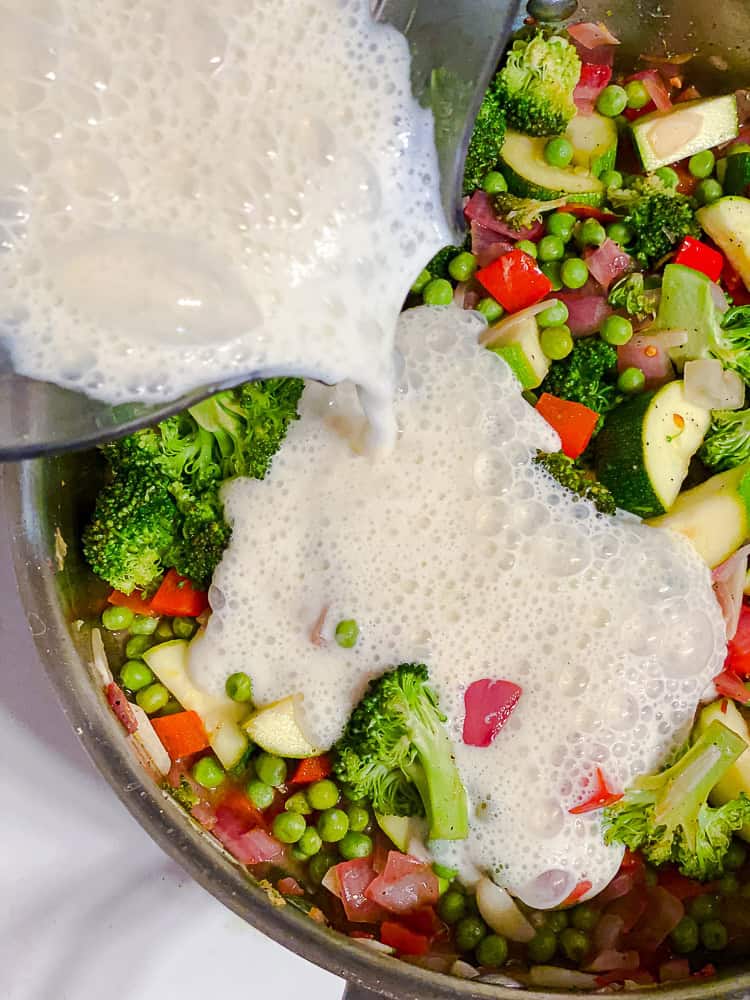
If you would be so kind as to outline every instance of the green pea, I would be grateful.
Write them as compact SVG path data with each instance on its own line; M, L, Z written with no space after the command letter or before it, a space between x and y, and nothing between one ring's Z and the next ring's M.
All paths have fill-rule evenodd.
M417 277L411 287L410 291L416 294L421 294L426 286L432 279L432 275L427 269L423 269Z
M570 918L572 927L578 930L586 932L592 931L599 921L599 911L594 907L585 903L575 907L572 911Z
M136 703L149 715L153 714L161 710L168 702L170 697L169 692L165 686L159 683L153 683L146 687L140 689L136 694Z
M542 330L540 338L541 346L545 355L552 360L560 360L568 356L573 349L573 340L569 329L567 325L559 325L561 326L548 327Z
M627 107L634 110L639 110L643 108L651 102L651 96L643 83L639 80L632 80L625 85L625 91L627 102Z
M631 321L623 317L616 315L609 315L603 324L600 333L601 339L612 346L621 346L627 344L631 339L633 335L633 327Z
M464 282L469 280L473 275L477 269L477 257L472 253L466 251L459 254L451 260L448 266L448 270L451 277L458 282Z
M625 115L620 114L620 115L615 116L614 121L619 135L620 134L627 131L630 127L630 122Z
M566 323L569 317L569 311L567 306L563 301L560 301L537 314L537 322L540 328L553 327L562 325Z
M351 860L365 858L369 857L373 851L373 843L372 838L365 834L360 832L356 832L349 830L338 843L339 851L344 860Z
M620 391L628 395L634 395L642 392L645 388L645 384L646 380L643 372L640 368L631 366L622 371L618 377L617 382L617 386Z
M275 791L272 786L258 779L253 779L248 784L246 788L246 794L254 806L259 810L263 811L269 808L273 802L275 797Z
M694 898L689 905L688 912L691 917L699 923L703 923L709 920L716 918L719 914L719 901L718 896L711 894L704 894Z
M697 186L695 192L696 199L700 204L705 205L711 204L719 199L723 196L723 190L721 185L717 180L709 178L701 181Z
M660 168L655 171L655 175L662 181L665 186L676 189L680 182L680 178L676 171L670 167L665 166Z
M366 831L370 824L371 820L369 812L366 808L356 804L348 807L347 814L349 820L349 829L354 832L358 833Z
M538 255L537 245L529 240L520 240L515 243L515 248L524 252L533 258L536 259Z
M158 713L160 717L177 714L183 711L181 704L175 698L170 698L166 705Z
M304 817L298 813L294 812L284 812L277 815L273 821L272 830L274 837L282 843L287 844L295 844L300 840L304 833L307 825Z
M559 935L562 931L568 927L569 921L567 912L561 910L549 912L546 917L544 926L555 934Z
M298 850L307 858L311 858L319 852L322 846L322 841L317 831L314 827L308 826L297 843Z
M750 144L742 142L738 143L735 143L731 146L729 148L726 155L729 156L736 155L742 153L750 153Z
M606 232L609 238L622 247L629 245L632 241L634 237L634 230L628 225L621 222L615 222L608 226Z
M473 951L487 934L487 926L479 917L473 916L467 916L459 920L455 926L455 942L457 949L461 952L468 952Z
M566 167L571 163L574 153L572 142L563 136L550 139L546 144L544 150L544 157L547 163L554 167L562 168Z
M359 628L357 622L352 619L340 621L337 625L335 631L335 638L338 645L343 648L352 648L356 644L359 634Z
M566 212L556 211L547 216L545 228L548 234L560 237L564 242L568 242L571 238L576 221L575 216Z
M688 169L692 176L699 179L705 179L710 177L715 169L716 161L714 153L710 150L705 150L693 155L688 162Z
M727 929L723 923L717 919L711 919L702 924L700 931L700 936L701 942L706 949L713 951L719 951L725 949L728 943L728 934Z
M322 882L330 868L335 864L338 859L333 857L327 850L321 850L311 858L308 867L308 874L312 882L319 885ZM298 843L302 843L304 838L304 834Z
M502 173L498 171L490 171L484 178L482 185L483 190L488 194L492 195L502 193L508 190L507 182Z
M440 878L448 880L449 882L454 880L458 875L458 869L448 867L435 862L434 861L432 867L435 874Z
M496 300L490 297L483 297L477 304L475 310L483 314L489 326L500 320L504 314L504 309Z
M152 635L156 632L159 623L159 619L153 616L145 615L135 615L132 622L130 629L132 635Z
M172 628L175 636L179 638L188 639L192 638L197 629L197 624L194 618L184 617L175 617L172 622Z
M274 787L279 787L285 783L287 776L287 767L286 763L281 757L263 752L255 759L255 768L256 774L259 780Z
M558 291L562 289L561 272L561 266L559 261L549 261L540 263L540 269L545 276L549 279L553 291Z
M506 939L499 935L493 934L489 934L480 942L476 950L476 958L480 966L496 968L504 965L508 957L508 945Z
M251 702L252 698L252 682L247 673L241 671L232 674L226 679L225 686L225 690L228 697L234 701L241 703Z
M441 918L446 924L451 925L455 924L465 916L466 912L466 898L464 894L454 889L449 889L440 898L438 904L438 913Z
M609 85L602 91L597 100L596 105L597 111L604 116L614 118L622 114L628 104L628 96L626 91L623 87L616 85Z
M552 960L557 950L557 937L555 933L547 927L542 927L537 930L536 934L528 944L528 954L531 961L537 964L545 964Z
M738 876L731 872L724 875L720 881L718 886L719 892L722 896L730 896L738 893L740 888Z
M313 810L304 791L299 791L288 798L284 805L285 811L295 812L301 815L310 815Z
M335 783L329 779L323 779L311 784L307 790L307 797L313 809L317 811L323 811L336 806L339 800L339 790Z
M127 641L125 648L125 653L128 659L134 659L141 658L143 653L152 646L151 638L146 635L135 635Z
M724 868L730 871L738 871L744 864L747 857L747 849L738 839L733 839L724 857Z
M582 258L572 257L563 261L560 270L560 276L563 283L567 288L574 289L582 288L588 280L589 276L589 271L588 266Z
M154 680L154 675L148 666L142 660L128 660L121 669L120 674L120 679L124 688L136 692L150 685Z
M605 242L607 235L603 226L597 219L585 219L581 225L578 238L582 246L600 246Z
M601 182L608 188L622 188L624 181L622 173L615 169L604 171L600 178Z
M439 279L432 279L425 287L423 291L423 299L425 304L432 306L444 306L450 304L453 299L453 288L449 281L445 279L437 278Z
M547 235L540 240L537 249L539 260L546 263L561 260L565 253L565 246L562 240L559 236Z
M575 964L579 964L583 959L589 950L590 946L590 940L588 935L584 932L576 929L572 927L568 927L561 932L560 937L560 945L566 957Z
M171 640L174 636L171 621L167 618L161 618L158 623L154 633L154 637L160 640Z
M684 916L677 925L670 935L670 940L673 950L680 955L686 955L696 950L699 943L699 928L697 922L691 916Z
M318 818L317 828L322 840L327 843L336 843L342 840L348 832L349 823L347 815L343 810L336 808L331 808L322 812Z
M111 605L102 612L101 619L102 626L109 631L118 631L129 628L134 620L134 613L128 608Z
M226 780L226 773L216 758L212 756L207 756L200 759L193 767L191 771L192 776L197 783L206 788L211 789L217 788Z

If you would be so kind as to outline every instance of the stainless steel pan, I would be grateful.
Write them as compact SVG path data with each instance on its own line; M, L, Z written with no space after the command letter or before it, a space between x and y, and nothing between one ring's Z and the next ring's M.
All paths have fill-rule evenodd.
M87 635L70 624L100 609L104 588L96 584L82 563L76 541L88 513L98 480L97 464L90 453L61 456L4 468L2 475L5 510L10 523L17 576L26 613L39 627L34 628L38 650L64 709L90 756L122 801L151 836L204 887L243 918L280 943L350 982L347 1000L373 1000L377 996L403 1000L447 1000L451 998L514 998L520 994L513 988L457 980L367 952L348 939L320 927L289 907L275 909L246 873L194 827L143 771L93 679ZM622 40L621 57L625 63L641 53L677 53L700 49L690 68L690 76L698 85L726 91L750 83L750 1L742 0L637 0L631 3L594 0L579 6L581 16L607 20ZM674 1000L693 998L750 998L750 968L724 971L720 980L668 987L660 992ZM434 0L412 0L423 16ZM653 997L653 990L627 994L634 997ZM527 997L540 999L550 993L526 993Z

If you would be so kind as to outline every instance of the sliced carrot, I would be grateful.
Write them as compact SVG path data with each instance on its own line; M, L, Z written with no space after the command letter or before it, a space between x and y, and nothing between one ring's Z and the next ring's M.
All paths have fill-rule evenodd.
M152 609L151 602L149 598L145 596L142 591L136 590L129 594L126 594L117 590L113 590L107 598L108 602L113 605L126 608L136 613L158 617L158 613Z
M326 778L331 772L332 766L330 759L326 755L322 755L317 757L311 757L301 760L294 772L290 783L297 784L309 784Z
M152 718L151 722L159 738L173 761L198 752L208 747L209 742L201 720L197 713L193 711L185 711L161 717Z
M163 579L159 588L151 601L151 607L153 612L161 615L195 617L203 612L208 606L208 598L206 592L197 589L190 580L179 575L174 569L170 569Z

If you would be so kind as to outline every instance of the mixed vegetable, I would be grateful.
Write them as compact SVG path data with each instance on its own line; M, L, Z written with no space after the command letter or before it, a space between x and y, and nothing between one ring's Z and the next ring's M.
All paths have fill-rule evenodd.
M242 386L102 449L108 473L82 544L92 570L113 588L92 639L106 698L145 762L172 797L260 880L275 902L295 906L375 950L469 979L500 968L528 985L591 988L634 982L642 985L713 974L716 959L750 954L750 729L750 605L744 601L750 533L750 411L744 408L750 365L750 133L734 94L704 97L689 83L685 58L624 74L613 69L618 41L603 24L578 23L556 31L531 25L514 41L481 106L465 167L467 244L442 250L420 273L407 303L474 308L488 320L481 342L507 362L531 403L560 435L561 452L537 455L540 468L606 518L619 508L686 535L710 567L727 626L728 656L712 701L700 711L690 742L664 771L616 791L598 770L589 797L575 812L600 812L604 838L627 846L621 870L603 893L582 903L592 886L581 882L559 910L542 912L525 907L486 876L468 890L452 870L431 861L428 840L462 840L468 833L467 801L426 665L397 664L372 682L337 745L325 754L311 744L299 722L296 696L256 707L250 675L233 673L221 698L196 688L187 667L190 641L210 612L206 589L231 533L222 511L220 484L235 476L264 477L296 411L303 383L287 378ZM465 743L487 747L513 711L521 690L509 682L484 680L466 690ZM334 641L349 649L358 643L358 624L350 618L337 624Z

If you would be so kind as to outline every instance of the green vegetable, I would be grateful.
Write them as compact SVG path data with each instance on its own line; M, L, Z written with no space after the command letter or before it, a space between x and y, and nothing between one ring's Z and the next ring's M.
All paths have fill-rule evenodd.
M737 372L746 382L750 382L750 306L740 306L729 309L724 315L719 326L715 325L712 329L713 336L709 345L710 352L721 361L724 367Z
M340 779L353 787L356 794L368 798L379 813L404 816L427 815L430 839L464 839L468 833L468 810L465 792L453 758L451 744L444 726L445 717L439 710L436 696L428 684L427 667L419 664L403 664L371 682L364 697L352 714L342 737L336 746L335 772Z
M564 359L553 363L540 388L542 392L547 392L559 398L580 403L602 415L608 413L616 404L617 399L615 386L617 358L616 350L598 338L576 339L572 352Z
M277 756L262 751L255 760L255 769L258 779L274 787L278 787L282 785L286 782L287 774L287 766L284 760Z
M123 687L136 693L154 682L154 675L147 665L142 660L128 660L123 666L120 671L120 679Z
M159 622L158 618L148 615L135 615L130 626L131 635L152 635L156 632Z
M349 830L339 842L339 852L344 860L351 860L369 857L373 851L373 842L370 836L363 833Z
M465 916L466 912L466 897L464 893L455 889L448 889L440 898L437 909L439 915L444 922L449 925L455 924Z
M720 911L719 900L717 896L713 894L706 894L695 897L690 903L689 910L690 917L695 920L698 924L703 923L718 916Z
M262 811L270 807L274 800L275 794L274 788L270 785L260 780L254 779L248 783L246 790L246 794L254 806Z
M329 870L336 861L326 852L322 851L315 854L311 859L308 866L308 874L311 880L317 884L321 884ZM298 843L302 843L302 837Z
M601 176L601 181L606 187L621 188L623 184L623 176L621 172L615 169L612 169L604 172Z
M742 868L747 858L747 848L742 843L735 839L730 845L724 859L724 866L726 870L734 872Z
M536 964L545 964L552 960L557 950L558 942L557 936L551 928L547 927L541 927L537 931L534 937L528 944L528 953L530 960Z
M432 276L429 270L425 269L422 270L413 283L410 289L411 292L417 294L421 294L424 288L429 282Z
M343 648L351 648L355 646L359 636L359 628L357 622L352 619L347 619L339 622L336 627L335 632L335 637L337 644Z
M202 786L209 789L214 789L220 786L226 780L226 774L217 759L211 756L207 756L200 759L193 767L191 773L195 781Z
M553 453L539 452L534 460L563 487L583 499L590 501L601 514L613 514L617 511L614 500L608 489L594 479L580 464L580 460L573 460L561 452Z
M423 291L423 300L426 305L435 306L442 306L449 305L453 299L453 287L447 279L439 278L435 278L426 285Z
M586 219L580 226L577 239L582 247L591 246L601 246L605 241L607 237L606 231L600 222L595 219Z
M554 305L550 306L536 315L537 322L540 329L559 326L566 324L569 316L569 311L567 306L563 301L559 301Z
M508 186L504 176L498 171L490 171L484 178L481 186L486 193L492 195L498 194L508 190Z
M364 832L370 824L371 818L367 809L359 805L353 804L347 810L347 815L349 819L349 830L355 832Z
M236 672L227 677L225 684L226 695L234 701L243 703L252 701L252 682L250 677L244 672Z
M151 647L151 641L149 637L142 635L137 635L130 638L127 642L125 648L126 657L134 659L141 657L144 652Z
M633 333L633 328L632 324L628 319L615 315L610 315L604 322L600 334L601 338L607 343L613 346L621 346L626 344L632 339Z
M197 629L197 624L194 618L184 617L175 617L172 622L172 631L176 638L190 639L195 633Z
M317 822L317 830L323 842L330 843L336 843L342 840L348 832L349 823L347 814L342 810L338 808L330 808L321 813Z
M109 631L118 631L132 627L134 619L134 614L130 609L113 605L106 608L103 612L101 618L102 626Z
M451 260L448 267L450 277L459 282L468 281L473 275L477 268L477 259L475 255L467 251L463 251Z
M674 169L668 166L662 166L654 172L654 176L658 178L666 187L674 190L677 188L680 182L680 177Z
M546 914L544 926L556 934L560 934L569 924L569 920L567 912L563 910L549 912Z
M686 877L708 880L720 877L724 871L724 858L732 841L732 834L750 820L750 799L745 794L719 808L712 808L707 801L712 789L748 746L744 740L718 721L713 721L693 744L670 768L658 775L639 778L627 789L623 798L604 811L605 841L623 843L632 850L640 850L648 861L656 865L674 863Z
M300 813L300 815L310 815L313 811L308 799L304 791L299 791L288 798L284 804L285 811Z
M632 230L628 225L618 222L610 224L606 230L606 236L622 247L628 246L632 240L634 235Z
M689 160L688 165L689 171L693 177L701 179L709 178L714 171L716 160L714 153L709 149L694 154Z
M671 252L686 235L698 236L700 232L691 200L670 187L657 175L631 178L626 187L618 189L608 189L608 198L615 210L627 212L622 221L632 229L633 234L631 252L643 266L647 267Z
M541 261L547 262L563 260L565 252L565 246L561 238L553 235L547 235L540 240L538 246L538 256Z
M581 931L588 932L592 931L599 921L600 915L599 911L593 907L587 904L581 904L573 909L571 916L571 923L574 928Z
M503 143L506 129L505 114L494 88L490 87L485 94L475 121L465 161L463 186L464 194L470 194L476 189L482 187L487 175L496 166Z
M627 395L634 395L642 392L645 388L646 381L644 373L640 368L631 366L622 371L618 376L617 387L620 391Z
M579 964L590 949L591 943L589 936L585 933L572 927L568 927L561 932L560 937L560 945L564 954L569 960L575 964Z
M700 182L697 186L695 192L696 201L701 205L710 205L722 198L723 194L723 189L721 184L716 180L711 177Z
M623 310L631 316L641 319L656 315L659 297L656 289L645 290L644 275L640 271L627 276L616 283L609 292L608 302L613 308Z
M136 692L136 703L149 715L154 714L162 709L168 703L170 695L166 687L160 683L154 683L142 688Z
M173 639L174 635L171 620L167 618L163 618L159 620L156 630L154 633L155 638L161 641Z
M489 934L480 942L476 950L476 959L480 966L495 968L504 965L508 957L508 945L506 939L499 935L493 934Z
M487 934L487 926L478 916L467 916L458 921L455 927L455 942L456 946L460 952L466 952L473 951Z
M168 783L163 787L171 794L180 805L189 812L200 800L199 796L190 785L186 778L182 777L180 781L180 785L176 788L172 788Z
M699 454L704 464L718 471L729 469L750 461L750 410L725 411L712 411L712 421Z
M625 91L627 103L627 107L634 110L640 110L650 103L651 99L649 92L640 80L632 80L625 85Z
M511 227L519 231L528 229L541 221L545 212L551 212L565 202L564 198L548 201L527 197L521 197L506 191L493 197L493 207L496 215Z
M339 800L339 791L335 783L329 779L323 779L311 784L308 788L307 793L310 804L316 810L323 811L336 806Z
M568 356L573 348L573 340L569 329L566 324L561 326L547 327L541 331L540 340L542 349L547 357L553 360L560 360Z
M499 102L505 109L508 122L514 128L529 135L544 136L555 136L564 132L568 123L576 114L573 92L580 76L581 62L574 46L560 34L547 37L541 32L537 32L530 39L516 39L507 55L505 65L496 76L495 89Z
M684 916L670 935L670 940L673 950L680 955L686 955L692 953L698 947L700 935L698 924L691 916Z
M560 276L563 283L566 287L575 290L583 287L589 279L589 271L588 266L584 260L580 258L573 257L562 261L560 272Z
M426 269L433 280L436 278L448 279L450 275L449 268L451 261L459 254L463 251L463 247L449 245L438 251L432 259L427 264Z
M297 843L297 848L307 857L311 857L318 854L322 847L322 840L319 834L315 828L308 826Z
M545 159L550 165L558 167L566 167L572 162L574 151L573 146L569 139L560 136L551 139L546 143L544 153Z
M274 820L272 826L273 836L282 843L287 844L296 844L302 837L307 827L306 820L301 814L294 812L284 812L277 815Z
M576 220L575 216L569 213L560 211L555 211L547 217L545 225L548 234L560 237L564 242L568 242L572 236Z
M489 326L500 320L504 313L502 306L490 297L484 297L477 303L476 310L483 314Z
M523 251L535 259L538 257L538 251L537 244L529 240L520 240L515 243L515 248Z
M719 919L714 919L705 922L700 929L700 936L701 942L706 949L714 951L724 950L728 943L728 932L726 927Z
M541 262L540 269L545 276L550 280L553 291L558 291L562 289L561 270L561 264L558 260L551 262Z
M628 105L628 95L625 89L617 85L608 85L600 94L596 103L596 108L599 113L607 117L614 118L621 114L625 110Z

